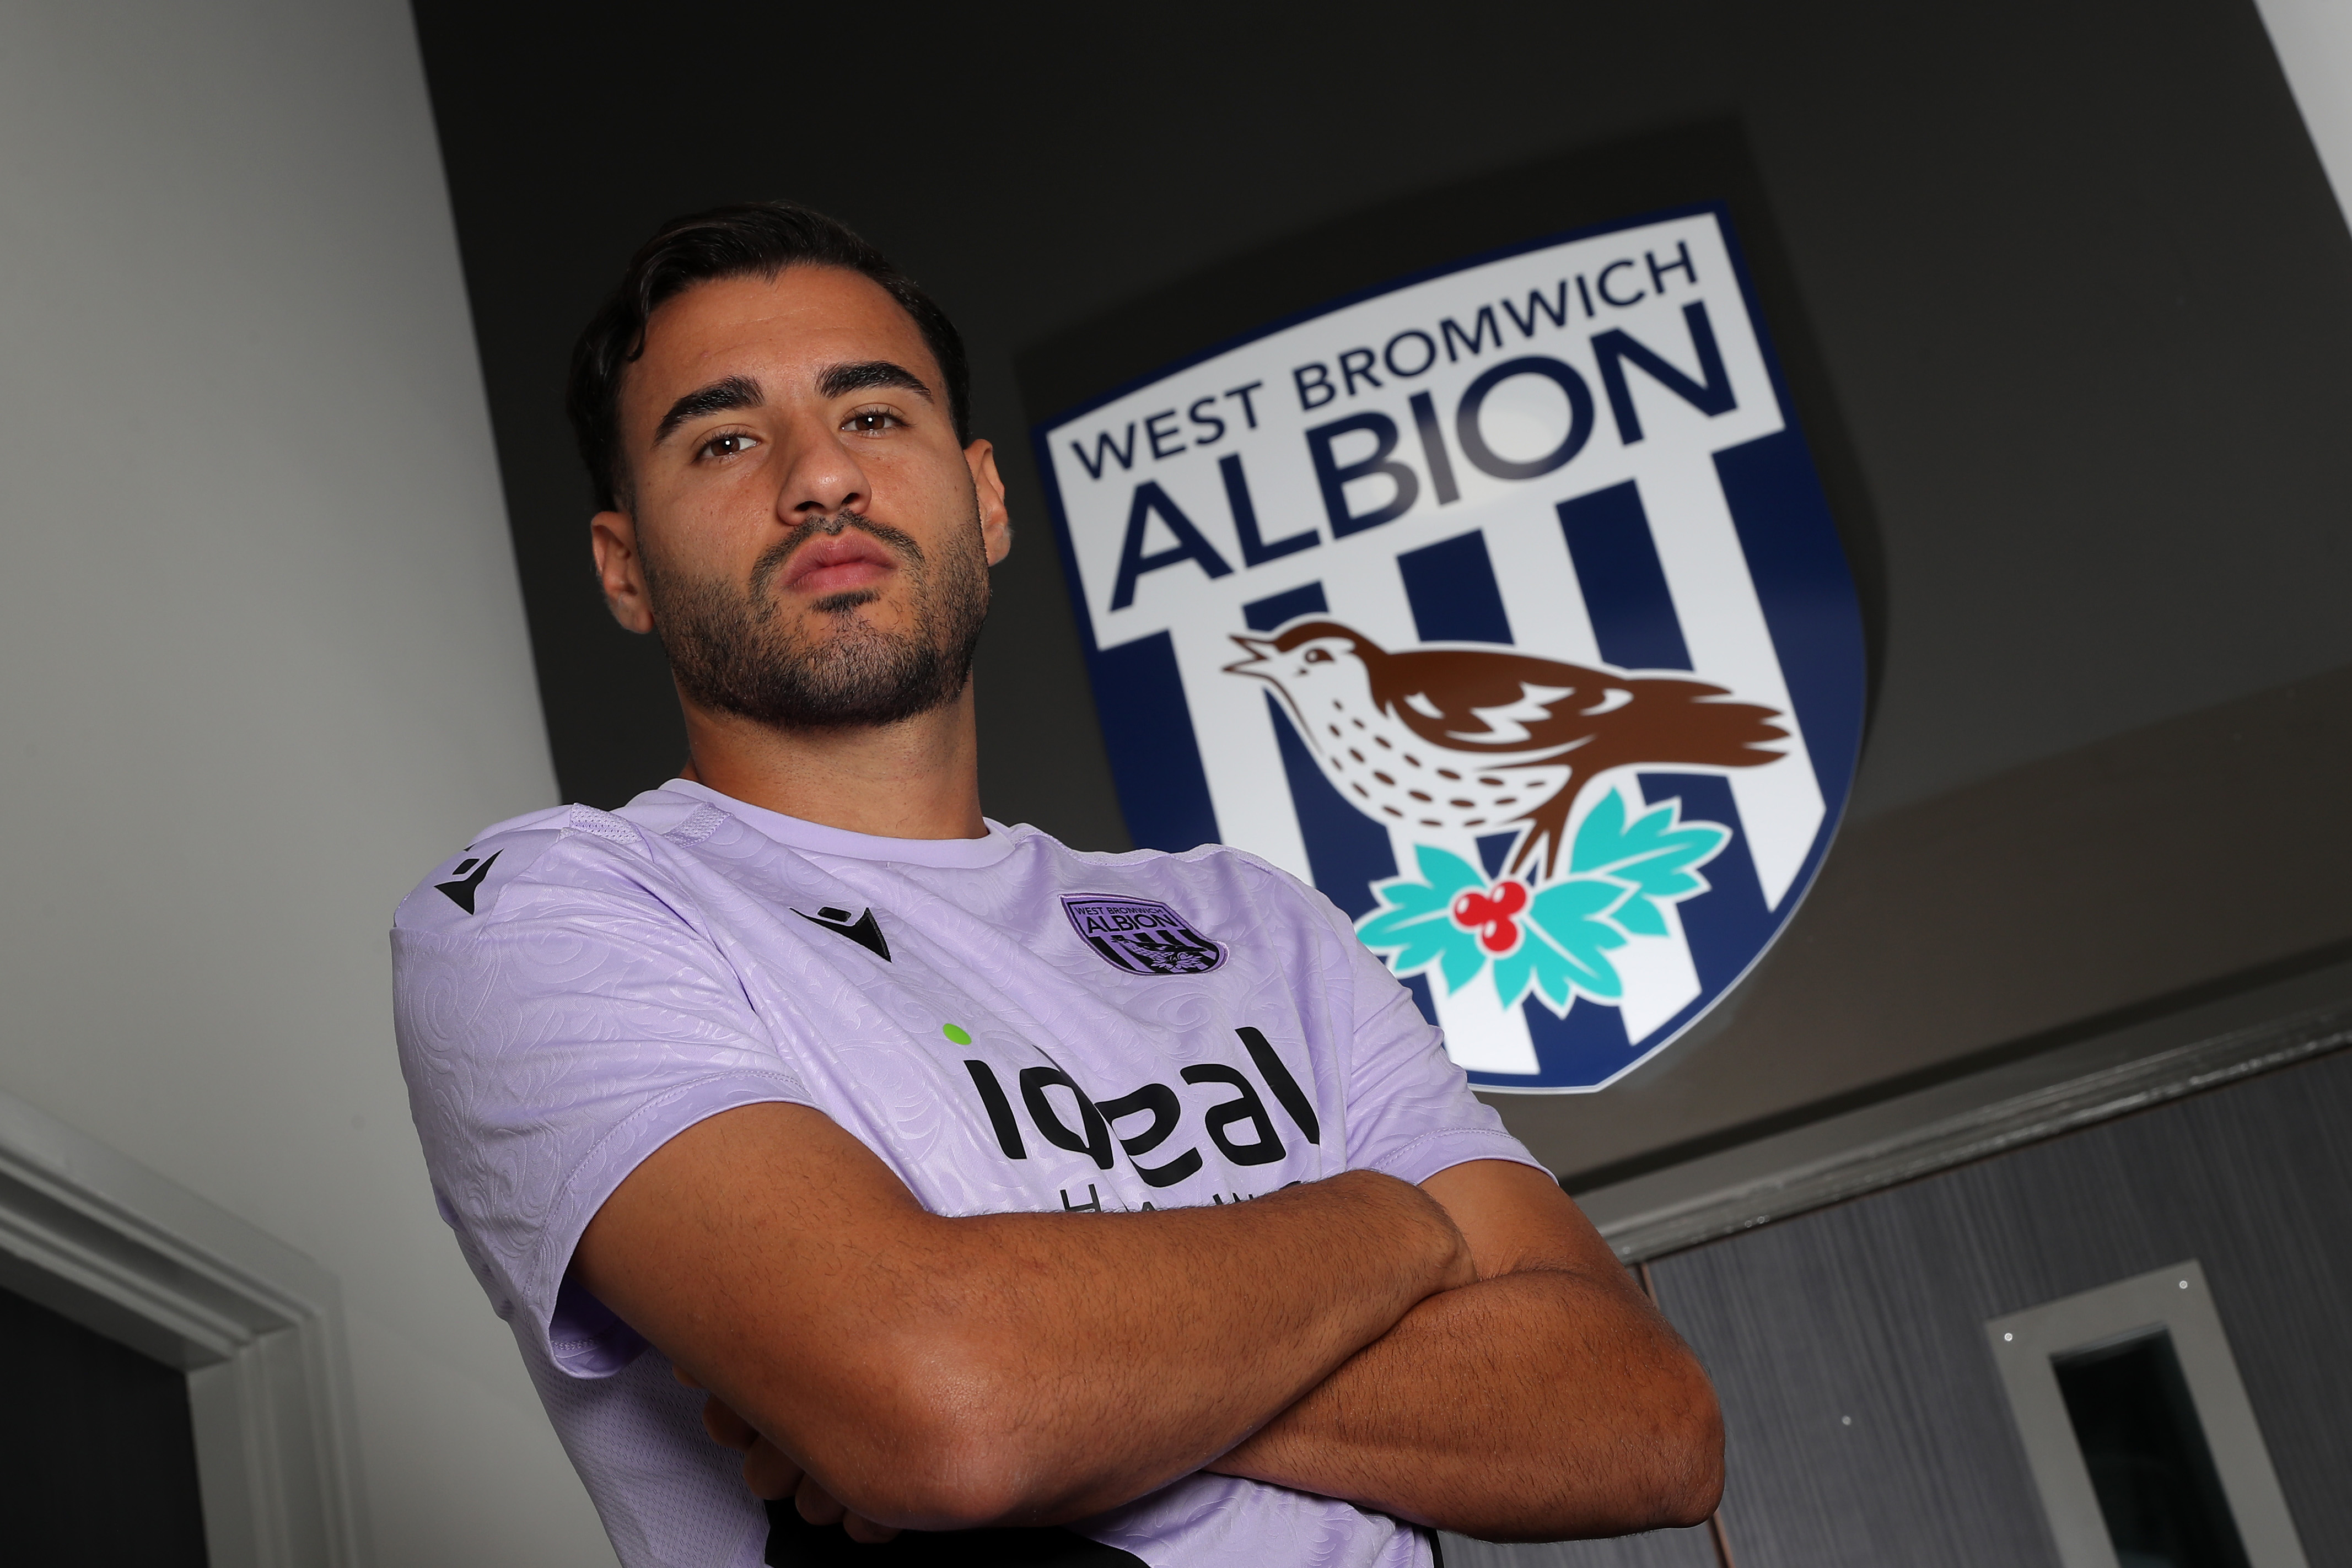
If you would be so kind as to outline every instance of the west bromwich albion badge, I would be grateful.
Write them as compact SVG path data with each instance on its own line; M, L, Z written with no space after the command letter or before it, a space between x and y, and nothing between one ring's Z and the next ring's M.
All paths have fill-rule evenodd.
M1853 581L1720 206L1706 205L1542 241L1349 300L1202 356L1037 426L1035 434L1124 809L1139 842L1176 850L1219 839L1313 881L1409 985L1479 1087L1560 1092L1601 1088L1677 1038L1756 963L1810 886L1847 798L1861 730L1864 659ZM1118 967L1159 974L1156 939L1080 930Z
M1224 949L1194 928L1165 903L1112 895L1064 895L1061 902L1076 934L1113 967L1133 975L1198 975L1217 968L1224 962Z

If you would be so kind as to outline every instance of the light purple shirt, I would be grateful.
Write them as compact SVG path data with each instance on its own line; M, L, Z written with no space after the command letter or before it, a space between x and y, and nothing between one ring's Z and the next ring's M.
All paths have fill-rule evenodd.
M397 910L394 936L398 1045L436 1198L476 1277L515 1334L534 1383L626 1566L758 1564L767 1520L661 1355L564 1276L580 1234L603 1202L648 1153L707 1115L757 1102L816 1108L868 1146L937 1214L1140 1209L1236 1201L1359 1167L1416 1182L1468 1159L1534 1162L1468 1087L1404 990L1320 894L1231 848L1110 855L1076 852L1033 828L991 825L981 840L890 840L825 829L676 780L610 813L574 805L500 823L422 883ZM1255 1481L1199 1473L1073 1528L1158 1565L1420 1565L1431 1558L1425 1536L1380 1513Z

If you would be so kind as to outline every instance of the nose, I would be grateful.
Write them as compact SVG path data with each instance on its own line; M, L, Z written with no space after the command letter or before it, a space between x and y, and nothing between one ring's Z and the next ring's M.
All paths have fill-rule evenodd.
M861 513L870 497L870 484L848 442L820 414L792 433L790 459L782 465L775 505L778 518L789 526L845 512Z

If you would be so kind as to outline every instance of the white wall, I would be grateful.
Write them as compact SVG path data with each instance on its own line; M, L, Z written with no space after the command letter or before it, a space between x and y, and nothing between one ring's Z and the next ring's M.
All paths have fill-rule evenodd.
M2352 0L2257 0L2259 10L2339 203L2352 218Z
M479 825L555 800L450 220L410 17L401 0L17 2L0 16L0 1085L300 1248L340 1276L345 1294L372 1531L382 1567L609 1563L609 1551L495 1321L433 1213L390 1040L386 923L396 898Z

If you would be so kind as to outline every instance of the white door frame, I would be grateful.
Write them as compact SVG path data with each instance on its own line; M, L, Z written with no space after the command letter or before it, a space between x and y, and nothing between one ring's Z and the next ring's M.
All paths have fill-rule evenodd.
M0 1285L187 1375L208 1556L215 1568L364 1568L366 1559L349 1375L336 1279L318 1264L226 1211L19 1100L0 1092Z

